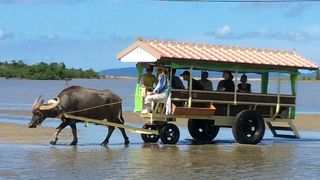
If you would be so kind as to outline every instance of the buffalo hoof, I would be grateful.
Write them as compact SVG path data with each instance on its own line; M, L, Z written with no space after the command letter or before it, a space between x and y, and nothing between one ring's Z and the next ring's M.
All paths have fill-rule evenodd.
M106 141L106 140L102 142L101 145L102 146L106 146L109 142L110 141Z
M72 141L70 145L77 145L77 141Z
M106 147L108 147L108 143L101 143L101 146Z
M124 144L127 145L130 143L129 139L125 140Z
M58 138L59 137L55 136L51 139L50 143L51 145L55 145L58 140Z
M108 144L108 142L102 142L101 145L102 146L106 147Z

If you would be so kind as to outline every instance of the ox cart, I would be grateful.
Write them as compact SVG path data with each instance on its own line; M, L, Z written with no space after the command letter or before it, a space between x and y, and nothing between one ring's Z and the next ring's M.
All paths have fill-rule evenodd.
M145 143L156 142L160 139L165 144L174 144L178 142L180 135L179 129L175 124L176 121L188 120L188 130L193 139L201 141L211 141L216 137L221 127L232 128L232 132L235 139L238 143L245 144L256 144L260 142L264 135L265 131L265 123L275 137L296 138L300 137L293 123L296 116L296 96L297 78L299 73L298 69L311 70L318 70L318 66L314 63L298 54L294 51L286 51L213 45L208 44L188 43L171 41L153 40L143 40L139 38L136 42L131 45L118 54L117 58L123 62L136 62L138 74L138 82L136 86L135 103L135 111L140 112L143 105L143 93L139 82L143 72L143 68L154 66L163 66L167 67L171 87L173 69L188 71L190 74L190 85L185 89L170 89L170 97L171 102L168 107L168 99L165 101L153 102L152 113L142 114L140 116L147 122L142 128L146 130L140 134ZM235 86L239 82L238 78L240 73L252 73L259 77L259 81L261 85L260 92L244 93L238 92L236 87L233 92L229 92L196 90L192 90L192 81L193 75L204 70L210 72L218 72L229 71L233 73ZM291 92L286 94L281 92L281 82L284 77L289 80ZM276 88L276 92L270 92L268 85L270 80L275 74ZM208 105L200 107L194 105L203 103ZM290 133L283 133L285 131Z
M296 102L297 80L300 69L307 70L319 70L318 66L314 63L293 51L286 51L213 45L208 44L188 43L169 41L137 39L137 41L118 54L117 58L123 62L135 62L138 74L135 96L135 112L139 112L145 123L141 129L113 122L103 121L93 118L89 118L68 113L63 114L64 118L71 119L125 129L140 134L145 143L156 142L160 139L165 144L176 144L180 137L179 129L176 124L177 121L187 121L189 132L193 139L200 141L211 141L216 137L221 127L232 128L232 132L236 141L241 144L258 144L262 139L265 132L265 124L269 127L274 137L299 138L300 136L294 125L294 120L296 116ZM252 92L238 92L236 87L231 91L207 90L199 90L193 89L193 78L203 71L214 73L228 72L234 76L234 85L238 84L239 74L246 73L254 74L260 84L259 89ZM140 113L143 107L143 100L146 93L145 89L141 87L140 80L142 76L143 68L152 67L166 67L169 78L169 96L161 101L153 101L152 112L148 113ZM176 70L185 71L189 76L187 89L174 89L172 82ZM284 77L291 92L281 92L281 86ZM269 88L269 81L276 82L274 88ZM62 129L58 129L53 142L57 141L57 136ZM41 121L33 121L39 124L44 120L39 117ZM35 116L38 112L36 107L34 111ZM125 134L125 143L129 142ZM107 143L109 138L105 139L104 143ZM76 144L76 137L72 144Z

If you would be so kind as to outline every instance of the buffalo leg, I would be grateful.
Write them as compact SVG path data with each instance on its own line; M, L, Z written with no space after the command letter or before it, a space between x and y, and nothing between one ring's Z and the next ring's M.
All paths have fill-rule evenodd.
M69 123L70 126L72 131L73 136L73 140L70 145L77 145L78 141L77 136L77 128L75 123Z
M129 144L130 141L129 140L128 136L127 136L124 128L119 128L119 129L121 132L125 141L125 144Z
M62 122L56 129L56 131L53 136L51 142L50 140L50 144L55 145L58 139L58 137L59 133L69 124L66 122Z
M103 142L102 141L101 145L107 145L109 142L109 140L115 128L116 127L110 126L108 126L108 132L107 136Z

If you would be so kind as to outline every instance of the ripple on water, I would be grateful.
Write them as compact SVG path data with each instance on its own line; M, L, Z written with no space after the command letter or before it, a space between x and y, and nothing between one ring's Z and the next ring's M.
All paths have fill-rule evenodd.
M320 174L319 168L320 164L320 159L318 155L320 153L319 140L306 137L300 140L270 139L263 140L261 144L257 145L240 145L230 140L219 140L215 143L203 144L193 144L192 141L186 138L181 140L177 145L163 145L159 143L153 144L143 144L141 141L133 143L128 146L124 146L121 142L117 142L112 143L106 147L102 147L97 144L84 144L77 146L58 145L54 146L45 144L41 145L14 145L0 144L1 151L0 156L1 161L0 168L0 178L7 178L30 179L39 177L53 179L86 179L90 178L99 179L139 179L143 177L145 179L172 179L211 178L228 179L233 178L260 179L283 178L317 178ZM314 135L319 133L310 133Z

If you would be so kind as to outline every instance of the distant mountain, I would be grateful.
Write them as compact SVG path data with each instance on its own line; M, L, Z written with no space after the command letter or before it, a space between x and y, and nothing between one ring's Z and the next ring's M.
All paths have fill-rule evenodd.
M129 67L127 68L123 68L111 69L103 70L99 72L98 73L102 75L113 76L120 76L135 77L137 76L137 72L135 67Z
M316 77L317 76L317 72L315 71L311 72L305 73L300 73L300 76L304 77L302 76L309 77Z

